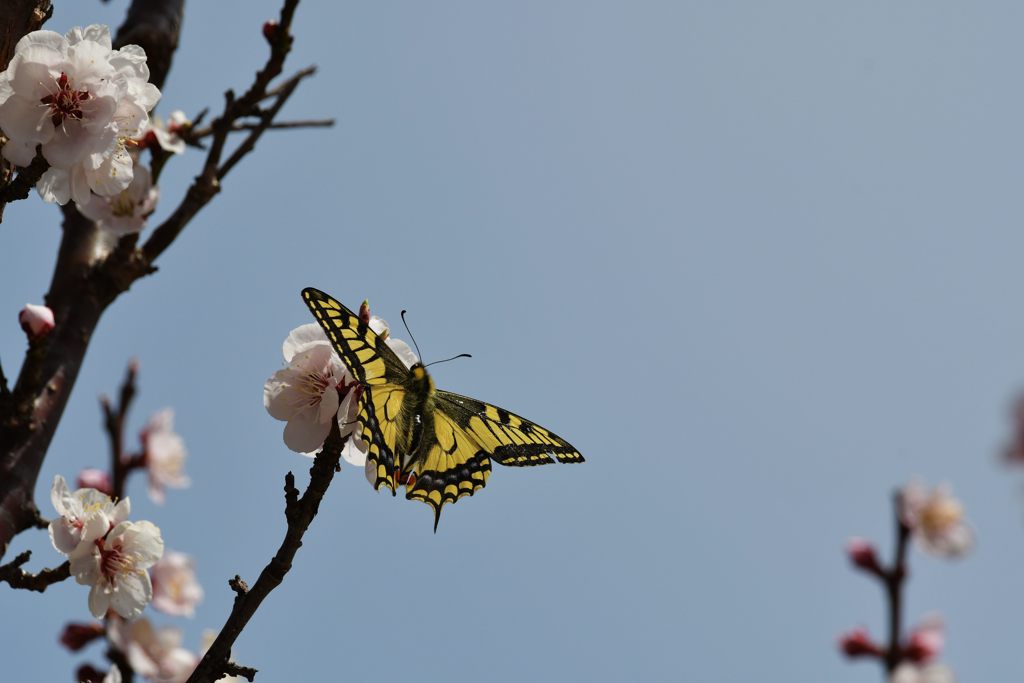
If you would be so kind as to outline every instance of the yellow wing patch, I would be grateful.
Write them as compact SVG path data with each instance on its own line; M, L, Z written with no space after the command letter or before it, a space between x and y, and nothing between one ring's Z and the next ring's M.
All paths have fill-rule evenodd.
M387 487L394 496L398 483L397 471L402 463L396 461L396 453L401 456L400 440L403 429L400 410L406 393L402 386L387 384L364 388L359 398L359 410L357 418L362 439L368 445L367 458L367 468L374 476L374 487L377 491L382 485Z

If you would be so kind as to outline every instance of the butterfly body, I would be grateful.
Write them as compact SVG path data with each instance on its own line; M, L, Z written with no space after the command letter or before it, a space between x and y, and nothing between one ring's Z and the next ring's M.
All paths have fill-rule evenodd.
M435 532L442 507L484 488L490 475L492 460L506 466L530 466L557 462L568 463L583 462L583 458L573 446L550 431L504 409L461 395L436 389L431 376L419 361L409 368L370 327L368 323L332 297L314 288L305 288L303 298L361 388L356 419L360 437L367 445L367 472L377 490L383 485L394 493L404 485L407 498L428 503L435 512Z

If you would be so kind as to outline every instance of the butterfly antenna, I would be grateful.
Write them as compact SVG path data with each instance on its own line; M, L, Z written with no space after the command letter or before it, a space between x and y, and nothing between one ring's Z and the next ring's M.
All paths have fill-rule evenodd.
M419 350L418 345L407 323L405 318L406 310L401 310L401 318L407 332L412 340L417 352L418 357L422 359L422 355Z
M423 367L428 367L435 364L446 362L456 359L465 357L466 358L472 358L471 354L466 353L462 353L447 359L431 362Z

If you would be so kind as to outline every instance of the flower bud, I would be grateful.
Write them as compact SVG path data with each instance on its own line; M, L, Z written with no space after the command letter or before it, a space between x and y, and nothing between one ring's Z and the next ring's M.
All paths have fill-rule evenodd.
M79 667L76 673L75 680L84 683L102 683L106 675L88 663Z
M26 304L19 314L19 322L22 328L31 341L35 341L43 338L55 327L55 322L54 315L51 309L44 305L40 305Z
M881 648L872 641L866 629L862 628L855 628L841 635L838 644L840 649L846 656L851 658L868 656L879 657L883 655Z
M852 564L857 567L866 571L876 574L881 574L881 568L879 564L874 546L868 540L858 537L850 539L847 543L846 548L846 552Z
M364 300L360 306L359 313L359 317L361 322L365 324L369 325L371 318L370 308L368 300Z
M98 638L104 635L104 628L100 623L93 622L91 623L68 623L61 634L60 639L60 643L73 652L77 652L89 643Z
M279 23L275 20L268 20L263 24L262 33L267 41L272 44L277 40L278 33L280 29Z

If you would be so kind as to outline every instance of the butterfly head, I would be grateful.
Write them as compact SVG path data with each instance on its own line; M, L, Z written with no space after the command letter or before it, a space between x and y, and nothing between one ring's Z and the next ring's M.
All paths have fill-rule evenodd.
M418 362L410 368L409 379L415 391L421 392L425 394L430 393L434 390L434 385L432 379L422 363Z

